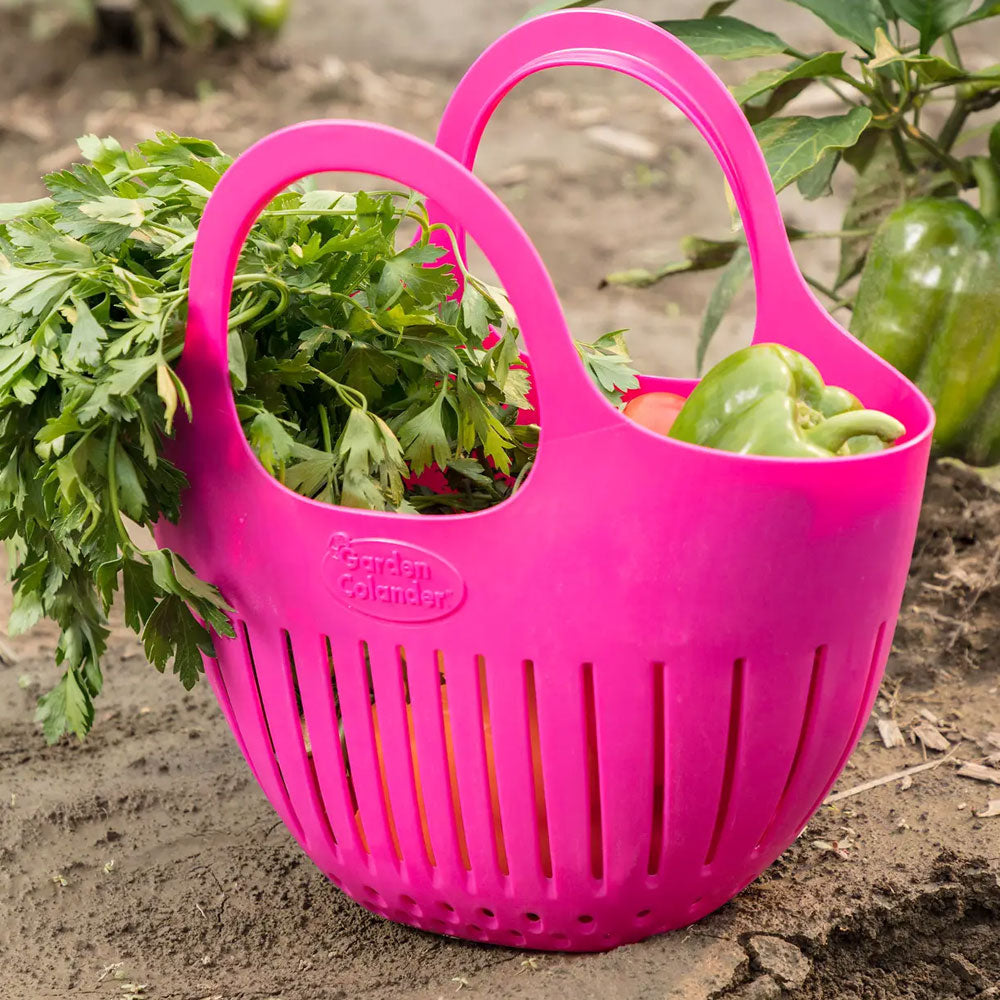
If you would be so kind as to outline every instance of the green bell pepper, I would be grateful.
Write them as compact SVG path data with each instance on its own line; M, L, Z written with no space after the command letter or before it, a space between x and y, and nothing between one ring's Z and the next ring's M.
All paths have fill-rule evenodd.
M1000 222L991 221L960 199L923 199L908 202L887 218L876 233L863 270L850 329L865 344L917 384L934 406L937 418L934 440L936 453L960 458L973 465L990 465L1000 461ZM973 165L988 214L994 211L995 198L989 174L978 171L981 162Z
M696 386L667 435L682 441L737 453L786 457L823 458L882 450L904 433L903 424L885 413L863 409L857 398L843 388L825 385L816 367L805 356L777 344L759 344L737 351L712 368Z

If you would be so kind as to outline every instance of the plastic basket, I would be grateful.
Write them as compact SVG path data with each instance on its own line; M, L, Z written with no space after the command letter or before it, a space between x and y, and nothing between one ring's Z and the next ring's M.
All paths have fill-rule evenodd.
M158 527L158 540L179 550L234 605L237 639L216 639L217 657L205 669L237 741L264 792L302 847L335 884L367 908L394 920L461 937L531 948L597 950L688 924L732 898L778 856L802 830L841 770L868 717L889 650L914 539L933 422L932 409L912 385L848 335L815 300L795 267L763 156L739 107L704 63L671 36L643 21L606 11L569 11L528 22L497 41L471 68L445 112L438 147L370 122L327 121L302 124L266 137L233 163L208 202L194 248L187 341L181 365L195 417L177 430L174 458L190 479L179 524ZM256 461L239 426L227 373L227 319L235 263L252 220L275 193L302 176L331 169L381 175L427 194L439 218L465 226L494 265L520 319L540 404L542 432L535 470L511 501L482 513L432 518L335 508L297 496L272 479ZM746 457L694 447L652 434L623 417L602 399L579 363L550 278L524 231L496 197L467 170L488 115L511 86L538 69L569 64L604 66L643 80L675 102L701 131L720 161L742 215L756 274L757 340L777 341L808 353L826 378L904 421L909 435L885 453L826 461ZM644 386L689 390L692 382L647 378Z

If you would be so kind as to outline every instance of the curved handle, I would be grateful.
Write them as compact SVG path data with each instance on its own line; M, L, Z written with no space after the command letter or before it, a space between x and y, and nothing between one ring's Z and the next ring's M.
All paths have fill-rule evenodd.
M242 436L228 378L227 328L234 274L241 248L258 214L285 186L311 173L342 171L377 175L427 194L452 218L468 220L471 233L491 262L507 292L531 354L533 378L544 414L544 437L550 439L607 426L617 418L593 386L579 360L549 275L524 230L491 190L441 149L399 130L366 122L330 120L302 123L271 134L243 153L223 175L207 203L195 240L189 285L189 314L181 370L188 385L196 427L220 426L224 434Z
M642 81L669 99L690 119L711 147L731 188L742 219L754 270L757 295L757 332L769 330L771 319L779 319L788 303L789 293L802 292L814 302L794 259L765 160L749 122L720 79L694 52L667 32L642 19L614 11L596 9L553 12L517 26L490 46L472 65L459 84L445 109L435 142L471 170L486 123L504 96L523 79L541 70L563 66L590 66L610 69ZM459 231L460 247L464 251L464 235Z

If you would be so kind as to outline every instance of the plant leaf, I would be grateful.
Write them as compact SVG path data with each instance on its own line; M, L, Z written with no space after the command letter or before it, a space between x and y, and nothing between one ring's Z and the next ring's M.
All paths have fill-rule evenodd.
M891 5L899 17L919 31L921 52L927 53L932 45L936 41L959 23L971 5L971 0L890 0Z
M704 312L697 348L696 359L697 372L701 374L708 347L733 299L752 271L751 261L748 247L744 243L736 251L722 272L710 296Z
M91 368L97 367L101 359L101 344L106 338L107 332L97 321L84 300L73 297L73 302L76 313L71 335L63 357L68 367L75 369L80 363Z
M840 150L828 150L814 167L798 178L796 183L800 192L806 200L814 200L832 193L831 181L834 173L841 160L842 154Z
M955 27L968 24L1000 14L1000 0L983 0L980 6L973 11L959 22Z
M818 118L796 116L768 119L753 128L764 154L777 192L816 165L827 150L845 148L855 144L872 119L872 113L868 108L858 107L845 114Z
M39 699L35 720L41 722L45 738L51 746L66 732L71 732L81 739L85 736L93 723L94 709L91 697L76 668L71 667L63 675L56 687Z
M880 0L789 0L797 5L809 10L821 19L837 34L854 42L867 52L872 54L875 44L875 30L880 27L884 30L887 26L884 10Z
M940 56L902 52L892 45L884 31L880 27L876 32L875 56L866 65L872 70L901 64L915 70L924 82L934 83L966 76L963 70Z
M788 51L788 45L777 35L736 18L727 16L692 19L664 20L653 22L669 32L701 56L716 56L729 60L778 54Z
M522 19L527 20L557 10L586 7L598 2L600 0L547 0L547 2L540 3L532 7Z
M845 78L848 74L843 70L842 61L845 53L841 51L828 51L807 60L799 62L788 68L767 70L758 73L731 89L735 99L741 104L788 81L824 77Z

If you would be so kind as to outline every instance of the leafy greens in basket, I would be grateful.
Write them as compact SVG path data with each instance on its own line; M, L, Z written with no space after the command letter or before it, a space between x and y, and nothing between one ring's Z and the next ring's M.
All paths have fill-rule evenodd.
M15 635L50 617L61 629L56 655L63 677L39 702L38 717L50 742L69 731L82 737L92 726L108 632L107 614L120 589L126 624L141 636L148 659L162 672L170 662L186 688L195 683L213 643L199 618L220 634L231 634L223 596L169 549L143 548L126 527L177 518L184 476L160 454L178 411L189 408L184 388L172 366L183 349L187 280L196 228L208 196L231 160L210 141L161 133L133 150L91 135L79 140L86 161L46 177L47 198L0 208L0 534L7 546L15 600L8 630ZM341 193L302 183L273 200L251 230L237 270L230 315L230 368L237 409L248 440L265 468L290 488L320 501L378 510L439 513L485 509L511 495L531 467L538 427L516 424L517 411L528 407L529 377L520 362L517 323L501 290L465 273L461 298L451 266L436 263L442 255L422 202L407 192ZM614 403L638 382L618 337L609 335L577 349L599 386ZM415 226L420 239L401 249L398 229L403 222Z

